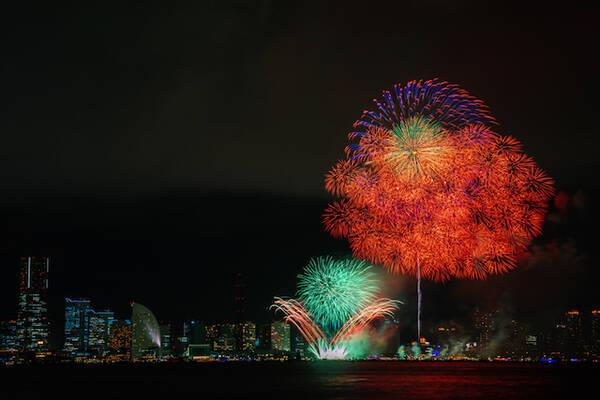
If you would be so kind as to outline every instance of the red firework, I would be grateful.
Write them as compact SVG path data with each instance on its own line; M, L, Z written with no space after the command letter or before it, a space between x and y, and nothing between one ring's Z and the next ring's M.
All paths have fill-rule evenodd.
M348 239L355 256L383 265L392 273L399 273L441 281L453 278L482 279L492 274L501 273L515 267L516 258L541 231L548 201L554 194L553 182L522 149L516 139L499 135L481 123L493 121L484 111L482 104L463 92L459 93L478 107L471 115L458 95L446 100L447 93L440 90L439 94L427 92L431 107L422 106L414 113L407 103L395 104L389 93L384 107L378 102L380 113L368 112L354 125L365 130L351 133L350 138L359 140L347 148L347 159L339 162L326 177L326 190L341 198L326 209L323 219L326 229L334 236ZM439 89L440 83L429 81L419 85ZM445 105L444 114L433 110L439 104ZM452 116L451 124L439 116ZM455 102L463 107L451 110ZM394 111L400 107L409 107L401 112Z

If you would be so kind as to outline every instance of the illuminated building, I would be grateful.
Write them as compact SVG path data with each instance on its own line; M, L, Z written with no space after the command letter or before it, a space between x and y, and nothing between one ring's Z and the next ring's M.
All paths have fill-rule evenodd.
M512 319L509 326L509 332L508 336L502 345L502 356L515 360L519 360L531 355L526 352L526 338L524 326L519 321ZM535 347L530 347L538 340L530 337L528 349L535 350Z
M236 324L227 323L227 324L220 324L219 334L217 338L213 340L213 346L214 351L221 352L232 352L237 349L236 332Z
M309 356L309 345L298 329L291 329L290 335L291 353L293 353L294 357L299 358L303 358Z
M203 344L190 344L188 347L188 352L187 357L196 360L208 359L210 357L211 349L209 343Z
M551 333L549 340L549 350L548 352L549 356L555 359L561 359L566 358L566 356L567 330L566 326L563 321L561 321L555 325Z
M18 296L18 304L16 326L17 345L19 350L24 353L40 353L47 352L48 348L49 325L47 311L47 300L49 267L50 261L48 257L42 256L20 257Z
M209 343L207 340L206 329L207 327L205 323L201 321L190 321L188 333L189 343L192 344L204 344Z
M565 324L567 333L566 342L566 351L569 358L580 358L583 351L583 341L582 322L581 313L576 310L570 310L565 315Z
M205 328L206 340L210 343L212 347L215 340L219 337L220 333L220 325L218 324L207 324Z
M13 350L17 349L16 323L15 319L10 321L0 321L0 350Z
M590 328L591 328L590 335L591 354L596 360L600 360L600 309L596 309L591 311L591 315Z
M577 310L570 310L562 315L552 331L549 342L549 356L555 359L563 360L578 359L583 355L583 338L581 313Z
M117 359L124 360L128 360L131 354L132 338L132 326L130 320L117 320L113 319L110 323L109 334L109 352Z
M289 352L291 348L290 337L290 326L288 323L280 321L276 321L271 324L271 350L276 353L282 353Z
M436 331L436 337L435 339L437 343L442 346L450 346L455 341L456 337L456 326L446 325L444 326L439 326Z
M236 340L234 336L230 335L223 334L218 337L213 343L213 347L214 351L221 352L231 352L235 350L236 346Z
M183 357L187 355L188 353L189 341L187 336L179 336L175 338L175 339L173 347L173 352L176 357Z
M162 324L159 326L160 330L161 345L160 348L160 355L163 357L167 357L172 355L171 324Z
M477 340L476 345L479 349L480 356L485 353L489 344L491 338L494 333L495 329L495 319L498 313L498 310L494 310L490 312L483 312L478 309L476 309L474 313L474 327L477 334Z
M540 350L542 346L540 342L542 338L540 334L529 334L525 335L524 342L524 357L528 359L533 360L540 358L541 351Z
M89 335L88 348L93 352L97 354L101 354L108 351L108 347L110 324L114 317L114 312L110 311L99 311L89 310Z
M131 351L132 359L136 360L155 356L161 346L160 337L160 328L156 318L148 308L138 303L132 303L132 338Z
M265 323L258 325L256 334L257 338L257 342L256 349L258 352L263 354L271 352L271 323Z
M65 298L65 318L64 341L64 347L65 351L75 354L82 354L86 353L88 349L89 331L89 322L90 300L86 299L75 299Z
M256 345L256 324L249 321L247 321L241 324L241 333L242 331L241 339L242 343L241 344L240 350L244 352L254 352Z

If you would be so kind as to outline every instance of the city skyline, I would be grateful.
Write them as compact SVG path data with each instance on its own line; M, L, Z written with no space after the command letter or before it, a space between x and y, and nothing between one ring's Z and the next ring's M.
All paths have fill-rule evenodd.
M19 270L19 317L12 321L0 321L0 349L4 358L14 350L28 357L55 359L60 352L80 360L142 361L146 360L180 358L192 360L205 360L222 357L265 357L270 353L294 357L313 357L307 342L293 325L279 320L274 313L269 322L256 322L245 320L239 310L245 308L240 301L241 288L245 286L241 275L237 274L232 285L236 289L232 300L234 311L229 318L224 316L217 322L200 319L175 322L167 318L159 323L152 311L139 303L131 302L129 315L117 315L111 310L93 310L93 299L64 297L64 336L60 343L49 343L51 324L57 321L48 320L44 300L50 276L50 257L20 257ZM586 311L571 309L556 314L542 326L532 325L529 321L517 319L510 308L492 307L476 307L470 314L469 325L462 325L456 321L429 321L429 328L425 330L417 346L411 335L394 316L393 324L388 326L389 317L371 326L371 345L363 345L362 356L393 357L397 359L460 357L496 359L574 361L600 359L600 307ZM386 337L385 345L377 344L378 337ZM31 300L23 300L23 296L33 296ZM350 352L349 357L361 356Z

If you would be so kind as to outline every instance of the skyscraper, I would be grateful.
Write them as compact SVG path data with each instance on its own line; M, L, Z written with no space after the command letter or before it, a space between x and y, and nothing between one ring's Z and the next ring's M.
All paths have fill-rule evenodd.
M89 333L89 322L90 300L86 299L75 299L65 298L65 319L64 342L64 350L76 354L83 354L88 351Z
M479 350L479 356L482 356L487 353L487 348L496 330L496 319L498 314L498 310L494 310L487 312L483 312L478 309L474 310L474 327L477 334L477 343Z
M600 358L600 309L596 309L591 311L591 319L590 323L591 327L591 332L590 339L591 349L593 357Z
M110 323L114 318L114 312L108 310L106 311L95 311L90 309L88 313L89 317L89 332L88 349L95 354L102 354L108 351L108 347Z
M256 324L253 322L247 321L242 324L242 329L241 346L240 350L244 352L254 352L256 345Z
M16 327L17 345L19 350L24 353L38 353L48 351L48 344L49 328L47 302L48 280L50 258L43 256L20 257L19 272L18 303Z
M581 358L583 351L583 338L581 313L577 310L571 310L565 313L565 325L567 330L566 349L569 358Z
M290 337L290 326L288 323L280 321L276 321L271 324L271 347L272 351L278 353L285 352L289 352L291 348Z

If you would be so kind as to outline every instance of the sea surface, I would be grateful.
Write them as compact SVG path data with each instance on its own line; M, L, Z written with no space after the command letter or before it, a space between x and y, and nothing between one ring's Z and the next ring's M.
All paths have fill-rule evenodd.
M120 398L139 399L225 399L229 398L262 399L439 399L561 399L574 398L591 388L597 397L600 380L600 365L572 363L564 364L494 362L467 362L317 361L313 362L218 362L191 364L125 365L99 366L14 366L0 369L0 399L78 399L101 398L108 400Z

